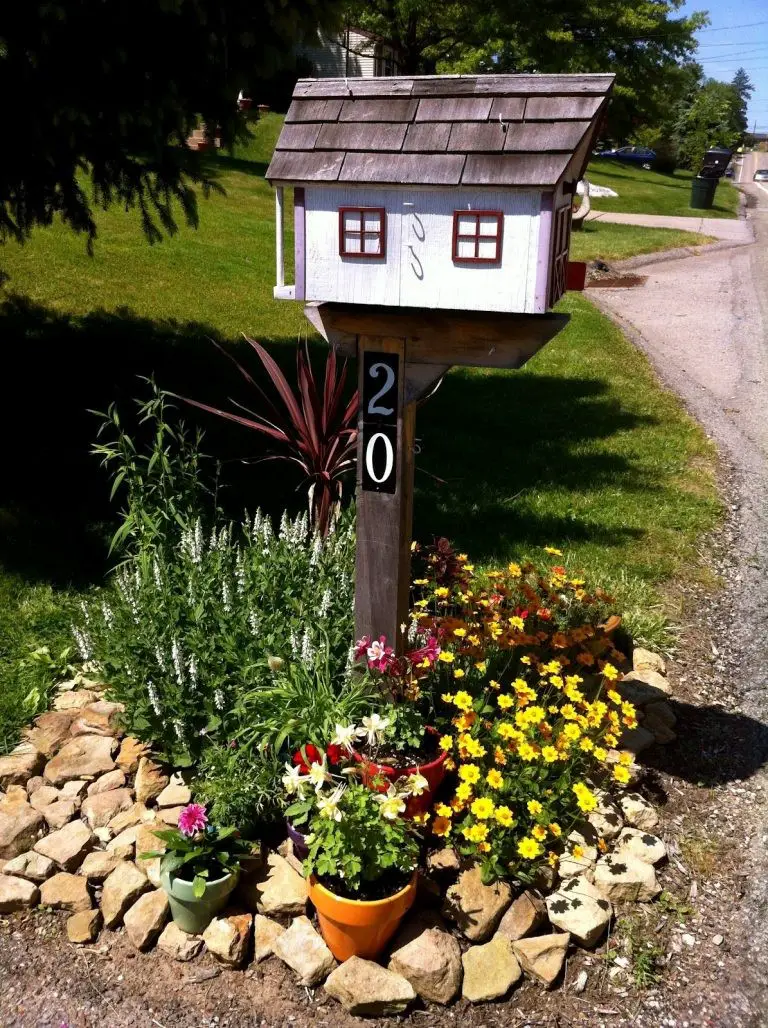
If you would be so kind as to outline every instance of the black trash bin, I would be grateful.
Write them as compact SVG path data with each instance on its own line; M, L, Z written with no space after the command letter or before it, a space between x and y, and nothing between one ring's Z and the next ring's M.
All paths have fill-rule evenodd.
M698 176L692 179L690 206L694 209L711 209L714 201L718 180L717 178Z

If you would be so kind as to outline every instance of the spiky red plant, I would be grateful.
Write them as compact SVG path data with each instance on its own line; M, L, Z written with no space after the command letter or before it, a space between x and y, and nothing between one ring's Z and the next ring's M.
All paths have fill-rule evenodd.
M326 536L342 499L343 477L355 466L357 433L358 395L357 390L346 403L344 397L347 374L346 361L339 367L334 350L330 350L326 360L323 385L320 389L312 368L306 343L297 345L297 387L295 391L268 351L258 342L246 337L268 374L281 403L274 402L235 357L215 344L234 364L242 376L255 389L269 416L253 412L238 404L248 417L184 397L180 398L195 406L265 435L281 446L283 451L263 458L286 460L298 464L308 486L310 515L316 530Z

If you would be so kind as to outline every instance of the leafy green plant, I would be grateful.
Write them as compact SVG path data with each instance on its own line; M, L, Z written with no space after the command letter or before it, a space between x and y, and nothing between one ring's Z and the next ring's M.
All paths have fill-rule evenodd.
M212 821L222 824L236 824L245 838L256 838L263 826L282 818L283 812L277 785L283 772L284 756L276 755L273 750L255 752L236 745L221 744L210 746L202 755L195 784L195 792L199 799L207 805Z
M34 649L25 657L20 660L18 666L19 679L28 688L23 700L23 707L25 715L30 718L43 711L48 709L51 692L55 683L70 675L77 674L77 668L68 661L73 647L66 647L56 656L51 655L49 646L41 646Z
M640 989L650 988L661 980L660 963L666 952L659 944L656 937L635 919L630 917L619 920L617 927L623 934L624 947L630 962L631 974L636 987Z

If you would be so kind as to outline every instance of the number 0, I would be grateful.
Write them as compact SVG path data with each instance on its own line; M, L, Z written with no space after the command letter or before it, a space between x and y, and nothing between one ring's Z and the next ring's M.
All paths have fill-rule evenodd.
M371 415L388 416L394 414L394 407L383 407L377 405L378 401L386 394L395 382L395 373L390 366L381 362L372 365L369 369L369 375L374 379L379 377L380 370L383 370L385 374L385 383L379 390L369 401L367 409L367 413Z
M372 481L379 485L385 482L391 474L394 466L394 454L391 442L387 436L382 432L378 432L371 437L367 445L365 458L367 471ZM373 462L374 451L378 440L382 440L385 448L385 467L383 475L377 476L375 473Z

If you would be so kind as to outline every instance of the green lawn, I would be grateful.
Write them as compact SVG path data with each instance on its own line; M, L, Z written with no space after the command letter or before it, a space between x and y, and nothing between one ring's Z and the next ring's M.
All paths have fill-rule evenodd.
M737 218L739 203L739 190L726 179L718 185L713 209L706 211L693 210L690 206L691 173L680 168L672 174L664 174L630 166L609 160L596 160L591 163L588 170L589 181L595 184L609 187L620 195L616 198L593 198L592 205L597 210L679 216L723 218Z
M570 254L573 260L591 261L599 258L606 261L622 260L631 256L648 254L678 247L700 246L714 241L713 237L682 231L616 224L600 221L587 221L582 229L572 234Z
M58 226L37 232L25 247L7 245L0 253L0 337L8 382L0 417L5 447L0 489L0 749L8 745L21 718L26 687L15 674L16 663L35 644L48 643L55 653L65 644L73 606L81 593L98 585L108 567L105 543L114 527L107 480L89 451L99 421L91 413L117 399L124 413L144 387L137 377L154 374L160 386L222 406L228 397L255 402L210 340L243 347L241 331L270 342L284 366L292 363L292 343L307 330L299 304L273 302L273 194L261 176L281 120L274 115L258 123L255 140L234 156L210 159L226 193L200 202L200 225L152 248L144 241L135 218L116 209L100 213L95 257L87 257L83 241ZM415 532L423 539L441 533L453 538L481 565L541 552L547 543L564 547L570 563L617 587L634 629L657 643L665 632L657 589L669 576L698 574L697 540L718 518L712 447L675 398L659 386L646 360L583 297L571 296L561 306L573 315L570 326L521 372L454 370L420 413ZM218 500L233 513L260 505L274 512L300 503L295 480L276 464L243 463L259 453L248 432L201 417L207 451L222 462ZM679 245L680 236L601 224L574 236L574 255L613 257Z

